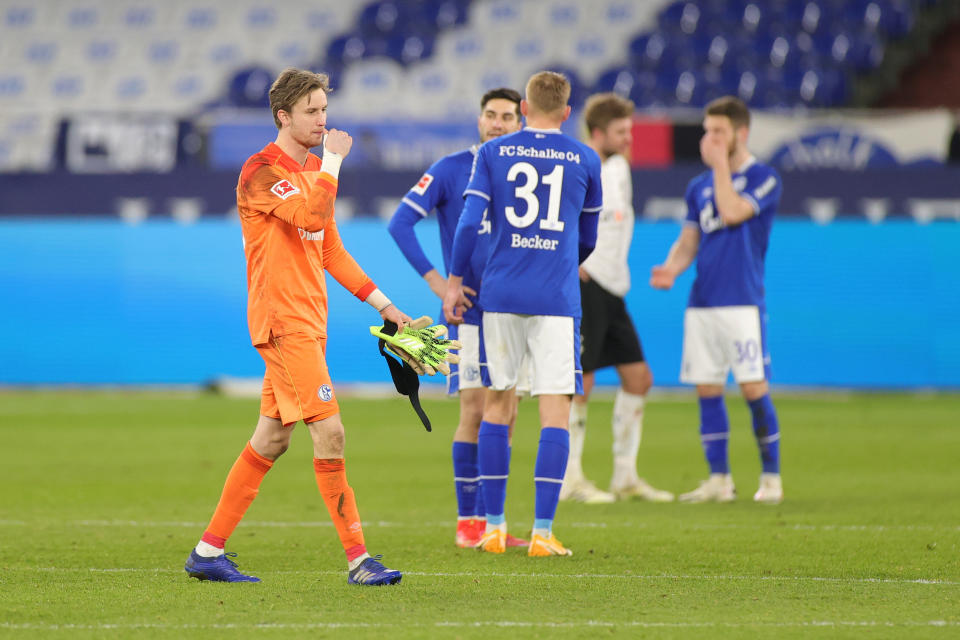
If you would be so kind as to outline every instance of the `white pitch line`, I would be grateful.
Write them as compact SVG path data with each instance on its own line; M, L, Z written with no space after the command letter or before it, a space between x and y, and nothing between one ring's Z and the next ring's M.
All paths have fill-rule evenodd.
M883 578L857 578L810 576L769 576L723 575L655 574L642 575L630 574L610 574L576 573L566 574L503 572L433 572L403 571L406 576L474 578L513 578L582 579L613 580L670 580L751 581L824 582L852 584L908 584L943 586L960 586L960 581L952 581L927 578L909 579ZM85 567L9 567L8 571L22 570L52 572L129 573L180 573L181 569L167 568L143 568L129 567L107 568ZM261 575L345 575L347 571L313 570L281 570L277 571L261 571Z
M113 527L178 528L201 528L207 526L208 521L153 521L109 519L84 519L67 521L42 521L33 523L20 520L0 520L0 526L30 526L52 524L61 524L71 526ZM772 527L777 530L810 531L890 532L895 531L960 532L960 526L952 525L828 525L793 524ZM451 528L455 521L399 521L362 521L363 527L400 528ZM243 521L242 527L291 528L325 528L333 526L329 520L319 521ZM628 528L632 530L651 527L649 523L624 521L606 522L593 521L561 523L572 528ZM731 529L768 529L772 526L766 523L752 524L729 523L725 524L695 524L680 527L684 529L705 531Z
M0 622L0 629L49 631L124 630L150 629L161 630L274 630L381 629L435 628L481 628L488 627L511 628L614 628L621 627L644 628L753 628L766 629L789 628L812 628L883 627L887 628L908 627L912 628L925 627L943 628L960 626L960 622L941 620L919 621L890 621L822 620L767 622L689 622L623 621L619 622L592 620L569 622L500 621L439 621L431 623L402 622L392 623L335 622L327 623L221 623L197 624L132 623L62 624L18 623Z

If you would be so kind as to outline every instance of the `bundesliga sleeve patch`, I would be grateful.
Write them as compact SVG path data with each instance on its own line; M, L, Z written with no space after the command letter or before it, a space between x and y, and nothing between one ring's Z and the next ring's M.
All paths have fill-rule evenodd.
M410 190L419 195L423 195L432 182L434 177L429 173L425 173L414 187Z
M270 190L279 197L284 200L293 195L300 193L298 188L291 184L289 180L284 179L274 184Z

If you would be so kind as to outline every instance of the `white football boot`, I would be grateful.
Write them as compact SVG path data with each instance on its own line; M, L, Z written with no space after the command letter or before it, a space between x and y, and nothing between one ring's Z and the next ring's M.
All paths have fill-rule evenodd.
M675 498L674 494L668 491L655 488L641 478L637 477L622 483L611 483L610 492L620 499L638 498L644 500L652 502L672 502Z
M584 477L576 478L565 478L560 491L559 500L564 501L568 501L579 502L587 504L609 504L616 501L616 497L611 493L606 492L600 489Z
M717 502L725 503L734 501L736 497L736 492L731 474L713 473L695 489L689 492L679 495L679 502L692 503Z
M753 498L755 502L773 505L780 504L783 500L783 491L781 478L780 474L772 473L762 473L760 477L759 487Z

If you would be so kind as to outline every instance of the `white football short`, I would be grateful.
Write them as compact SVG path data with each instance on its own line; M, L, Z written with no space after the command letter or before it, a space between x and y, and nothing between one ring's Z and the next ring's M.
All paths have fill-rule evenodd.
M765 322L756 306L726 306L706 308L689 308L685 311L683 350L680 380L687 384L724 385L731 370L736 383L754 382L769 379L770 358L765 341Z
M484 381L485 376L481 366L481 331L478 325L463 324L459 325L450 325L449 330L450 338L459 340L462 346L458 353L460 357L460 363L450 365L451 372L447 377L447 390L448 394L454 394L461 390L481 388L489 385L489 380Z
M517 387L522 381L524 367L528 371L530 395L554 394L563 395L582 393L582 370L580 364L579 319L563 316L526 315L492 312L483 312L483 332L487 371L492 389L503 390Z

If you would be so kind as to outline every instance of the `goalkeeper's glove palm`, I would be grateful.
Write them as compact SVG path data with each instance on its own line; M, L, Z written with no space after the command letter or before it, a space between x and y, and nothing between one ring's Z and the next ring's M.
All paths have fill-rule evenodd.
M383 340L387 348L405 362L419 375L434 375L439 371L445 374L450 372L449 363L459 363L459 356L450 352L461 348L460 341L445 339L447 328L443 325L430 326L432 319L427 316L422 316L409 324L401 331L390 334L388 324L381 327L374 326L370 327L371 334Z

